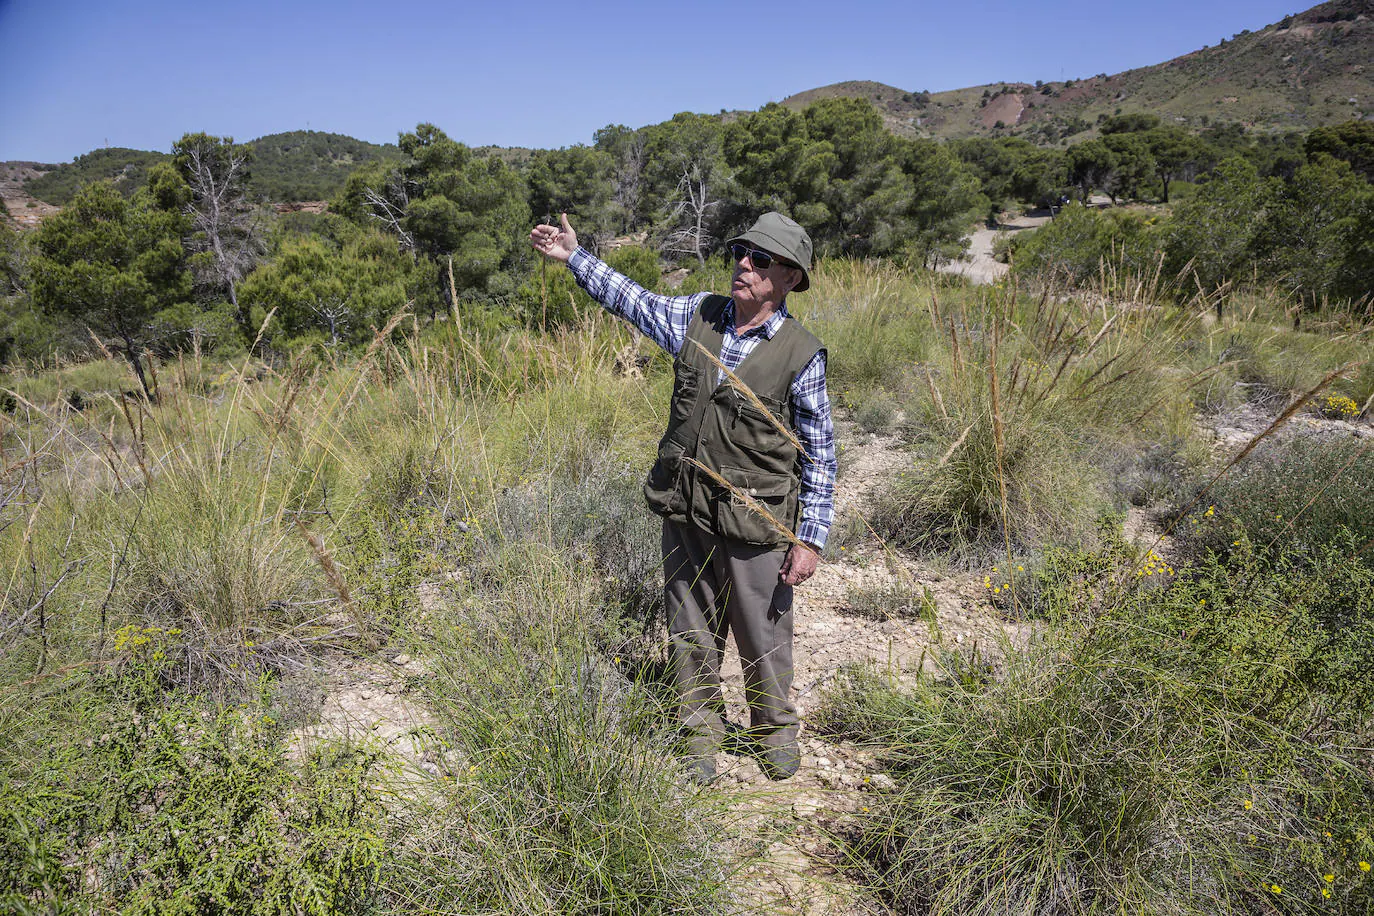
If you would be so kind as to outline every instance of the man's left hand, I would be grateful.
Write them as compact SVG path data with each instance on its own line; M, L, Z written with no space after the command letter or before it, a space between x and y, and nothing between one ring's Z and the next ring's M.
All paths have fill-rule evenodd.
M817 551L811 548L794 544L790 549L779 572L779 576L782 582L790 586L797 586L804 582L814 574L819 562L819 555Z

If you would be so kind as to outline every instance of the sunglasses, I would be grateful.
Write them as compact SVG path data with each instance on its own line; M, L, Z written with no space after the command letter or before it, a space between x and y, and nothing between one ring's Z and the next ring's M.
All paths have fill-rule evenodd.
M765 251L753 248L736 242L728 247L728 255L736 262L741 261L747 255L756 270L767 270L774 262L786 267L795 267L797 266Z

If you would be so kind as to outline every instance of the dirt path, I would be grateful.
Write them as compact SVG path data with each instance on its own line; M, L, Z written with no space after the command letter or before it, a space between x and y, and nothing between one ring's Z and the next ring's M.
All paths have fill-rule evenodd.
M992 228L982 226L970 234L968 250L963 258L942 263L936 269L942 272L966 277L976 284L993 284L1007 274L1009 266L993 259L993 248L995 240L1001 236L1039 228L1052 219L1048 210L1036 210L1028 214L1001 222ZM1111 205L1111 199L1102 195L1092 195L1088 202L1090 207L1101 208Z
M811 916L855 916L877 912L873 904L829 865L835 834L868 807L875 795L895 788L890 778L880 772L872 756L854 746L829 740L810 729L805 717L818 706L827 688L849 665L872 664L902 680L935 668L932 653L938 639L946 645L978 644L993 649L1004 639L1020 641L1021 628L995 617L976 573L948 575L889 551L872 539L844 551L841 559L821 566L813 580L797 591L794 654L796 666L794 694L803 717L801 738L802 768L796 777L783 783L768 782L752 759L719 755L722 790L735 795L740 816L770 841L765 860L753 870L752 900L773 912ZM836 512L865 511L876 488L911 459L897 440L851 433L842 437L851 449L837 483ZM849 611L851 591L885 585L903 585L929 589L936 603L936 628L913 616L878 621ZM727 703L736 721L744 721L743 679L733 642L722 670Z
M996 239L1003 235L1037 228L1050 220L1050 216L1027 216L999 224L996 228L980 227L969 236L969 248L964 258L958 260L945 262L938 266L939 271L966 277L976 284L991 284L1005 276L1009 269L1008 265L993 259L993 246Z

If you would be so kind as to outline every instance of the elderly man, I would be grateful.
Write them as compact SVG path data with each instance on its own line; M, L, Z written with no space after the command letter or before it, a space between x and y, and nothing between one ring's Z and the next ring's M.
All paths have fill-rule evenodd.
M662 517L666 610L673 672L694 778L707 783L716 777L715 754L725 733L719 671L727 632L733 632L741 657L751 718L747 739L767 777L786 779L799 770L798 717L790 696L793 674L793 588L813 575L833 517L833 490L836 467L833 428L825 378L826 354L819 341L788 314L784 298L809 287L812 245L803 228L783 215L769 212L727 246L734 266L730 297L705 293L671 298L650 293L580 248L565 214L559 227L539 225L531 233L531 245L549 257L567 263L578 284L611 313L623 317L675 357L675 380L668 425L643 491L651 509ZM731 381L713 357L734 373L740 384Z

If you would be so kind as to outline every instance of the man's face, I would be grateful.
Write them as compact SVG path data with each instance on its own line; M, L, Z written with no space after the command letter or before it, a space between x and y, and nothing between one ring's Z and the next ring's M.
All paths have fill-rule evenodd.
M768 303L777 306L801 279L801 270L774 259L767 268L760 269L748 252L735 260L731 292L736 304L750 310Z

